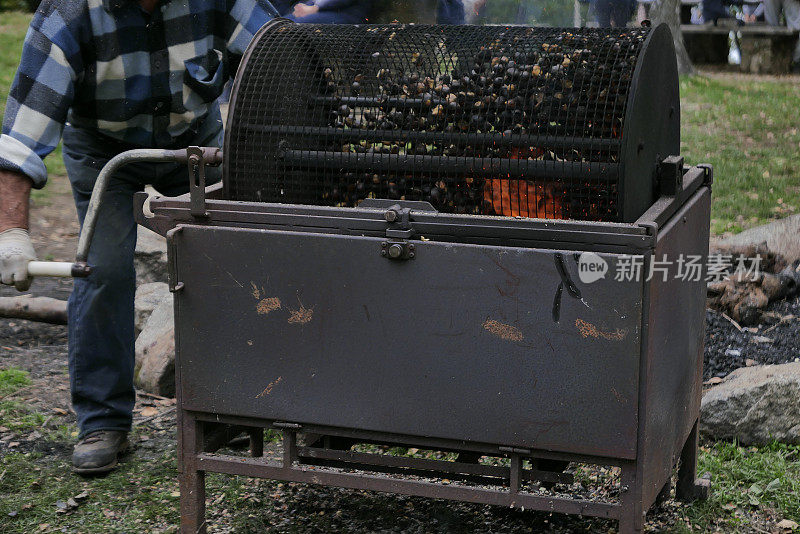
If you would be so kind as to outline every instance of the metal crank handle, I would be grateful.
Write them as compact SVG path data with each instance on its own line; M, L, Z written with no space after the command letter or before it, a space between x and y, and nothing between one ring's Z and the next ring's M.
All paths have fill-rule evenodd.
M49 262L33 261L28 264L28 271L31 276L76 277L87 277L93 269L87 263L89 251L99 215L103 202L103 197L111 177L122 167L129 164L142 162L161 163L170 163L218 165L222 162L222 149L205 147L194 150L195 156L190 160L189 149L172 150L160 149L136 149L121 153L109 160L98 175L92 192L84 221L79 238L75 262ZM197 158L198 151L202 151L202 157Z

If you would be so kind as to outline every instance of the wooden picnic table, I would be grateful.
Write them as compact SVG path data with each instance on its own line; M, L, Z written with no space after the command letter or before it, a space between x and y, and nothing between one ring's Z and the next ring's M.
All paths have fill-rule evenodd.
M731 34L741 53L741 71L756 73L784 74L790 71L793 51L798 39L798 31L782 26L771 26L761 23L755 23L741 26L705 24L701 25L683 24L681 26L684 42L692 62L698 64L727 64ZM681 0L685 2L695 0Z

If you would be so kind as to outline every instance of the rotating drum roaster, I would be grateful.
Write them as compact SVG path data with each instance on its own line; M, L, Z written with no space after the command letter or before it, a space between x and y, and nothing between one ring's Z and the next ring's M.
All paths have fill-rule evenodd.
M685 166L679 155L678 73L667 27L617 30L478 27L296 25L278 20L259 31L237 73L226 134L223 185L205 187L202 149L190 148L191 193L179 198L151 198L149 217L139 196L138 222L167 237L175 314L182 530L189 533L204 529L204 472L211 471L618 519L623 532L641 532L645 510L669 491L673 468L680 466L676 496L690 500L707 487L695 478L705 291L703 279L685 281L653 267L682 254L705 257L708 248L711 168ZM608 501L568 497L557 488L572 481L571 466L582 463L615 467L620 475ZM217 453L208 436L219 422L249 430L253 457ZM262 458L264 428L278 429L283 435L283 462L271 463ZM387 454L388 445L458 453L444 460ZM638 264L642 277L618 274Z

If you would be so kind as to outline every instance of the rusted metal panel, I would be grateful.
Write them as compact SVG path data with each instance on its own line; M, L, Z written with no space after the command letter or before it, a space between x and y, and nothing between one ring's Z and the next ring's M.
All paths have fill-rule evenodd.
M698 417L702 386L702 378L705 300L705 267L695 280L682 280L678 268L679 258L702 257L700 264L704 266L708 250L711 193L709 187L703 187L693 195L659 232L653 260L668 262L667 280L656 274L648 284L646 303L648 307L645 357L642 366L643 379L642 398L644 405L640 444L645 506L652 504L661 488L668 480L690 432Z
M186 227L175 236L179 316L182 401L186 409L294 422L622 458L635 458L642 288L640 282L612 280L620 256L599 254L609 267L607 277L587 284L579 280L577 254L542 250L415 241L416 258L394 262L381 255L383 238L224 228Z

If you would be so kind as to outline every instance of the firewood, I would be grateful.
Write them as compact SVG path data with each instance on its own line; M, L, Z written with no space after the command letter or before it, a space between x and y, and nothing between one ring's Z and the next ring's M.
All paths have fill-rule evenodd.
M0 317L5 318L23 319L53 324L67 324L67 302L49 297L32 297L27 296L5 297L0 297Z

